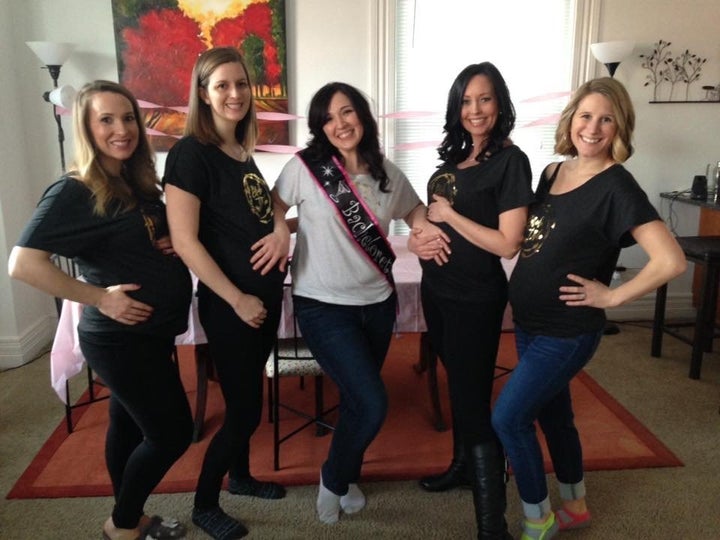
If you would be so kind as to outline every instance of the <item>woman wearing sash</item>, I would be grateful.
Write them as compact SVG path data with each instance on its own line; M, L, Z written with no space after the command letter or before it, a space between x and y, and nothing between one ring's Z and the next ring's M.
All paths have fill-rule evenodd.
M216 369L225 403L225 420L208 447L196 489L192 521L213 538L231 539L244 537L248 531L240 521L226 514L219 506L219 496L224 476L229 472L229 492L275 500L285 495L284 488L274 483L257 481L249 473L249 442L261 419L263 384L263 368L274 343L280 316L287 247L273 232L273 215L269 189L251 156L258 134L254 103L248 72L241 56L234 47L209 49L198 57L192 75L186 136L172 147L167 158L164 179L170 229L176 251L198 279L199 316L207 336L210 356Z
M308 146L285 165L273 189L275 213L284 215L290 206L298 206L297 239L291 266L294 308L303 337L325 372L336 384L340 393L339 415L327 458L321 469L317 506L318 518L325 523L336 523L341 511L350 515L365 507L365 497L358 485L364 453L377 434L386 416L387 396L380 372L388 349L396 314L396 296L391 272L394 255L386 237L391 219L404 219L410 226L424 229L424 234L437 238L440 230L426 221L426 209L402 172L382 155L378 139L378 130L367 101L357 89L344 83L334 82L321 87L311 100L308 121L311 137ZM426 257L438 256L440 243L427 245Z
M507 301L507 279L499 258L512 258L519 250L527 215L527 205L532 201L531 172L528 157L508 139L515 122L515 112L504 78L493 64L484 62L468 66L458 74L449 92L444 130L445 137L438 150L442 163L428 182L428 220L438 224L451 240L452 252L447 263L441 266L431 261L421 261L423 272L421 287L423 307L432 346L446 367L453 422L454 454L449 469L441 475L421 479L421 486L428 491L443 491L463 484L472 488L479 538L484 540L509 538L505 521L505 456L491 425L491 399L502 320ZM410 245L411 249L421 242L413 236Z

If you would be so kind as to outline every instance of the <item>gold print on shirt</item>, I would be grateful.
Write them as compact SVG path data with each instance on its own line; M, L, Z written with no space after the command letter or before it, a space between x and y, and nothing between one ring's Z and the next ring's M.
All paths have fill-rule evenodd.
M156 233L158 225L159 217L152 213L150 213L149 209L141 208L141 213L146 231L149 237L151 244L154 244L157 239L157 235Z
M428 188L429 198L428 203L433 202L432 195L440 195L449 201L450 205L453 205L457 193L456 180L455 175L451 173L444 173L433 177L430 180Z
M526 227L523 244L520 255L523 257L531 257L540 251L545 241L555 227L556 223L552 206L548 204L545 204L540 207L535 209L529 217Z
M243 178L243 187L246 199L252 212L259 220L263 224L269 223L272 219L273 215L270 192L266 183L261 177L253 173L247 173Z

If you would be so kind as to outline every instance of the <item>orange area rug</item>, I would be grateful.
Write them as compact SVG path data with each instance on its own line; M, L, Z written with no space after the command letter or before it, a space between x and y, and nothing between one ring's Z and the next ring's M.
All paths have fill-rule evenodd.
M394 336L383 372L390 399L389 415L379 435L367 451L363 471L363 481L414 479L444 470L449 462L452 444L450 431L438 432L434 429L426 375L416 373L414 366L418 359L419 333ZM107 425L107 399L75 412L76 428L72 434L67 434L64 419L59 425L9 493L6 498L38 498L100 496L112 495L111 486L104 462L104 438ZM583 372L571 383L577 424L582 438L586 470L603 470L681 466L682 462L659 440L587 374ZM317 482L319 468L327 453L330 436L316 437L314 428L307 428L281 445L279 471L273 471L272 428L265 409L262 423L252 439L252 474L260 479L274 481L287 485L313 484ZM171 469L156 491L168 493L193 491L203 456L212 434L221 424L223 407L218 385L210 382L204 434ZM311 411L313 398L312 382L301 391L297 379L283 380L281 393L284 400ZM191 405L195 400L195 375L193 347L179 347L181 372ZM512 367L516 361L513 333L504 333L497 364ZM439 367L438 375L446 422L450 424L444 371ZM300 421L289 412L281 412L282 434L289 431ZM335 404L336 395L330 382L326 380L326 404ZM507 377L497 379L495 393L499 391ZM549 472L551 467L547 458L546 467Z

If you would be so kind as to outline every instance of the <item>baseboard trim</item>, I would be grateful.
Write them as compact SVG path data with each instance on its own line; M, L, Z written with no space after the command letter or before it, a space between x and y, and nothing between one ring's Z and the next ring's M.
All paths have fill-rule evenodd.
M15 368L28 363L40 355L49 348L53 340L57 325L57 317L48 315L35 323L20 336L8 337L0 338L0 371Z
M57 326L57 317L48 315L29 328L22 336L0 338L0 371L21 366L33 360L43 352L51 345ZM606 310L608 319L612 321L652 321L654 317L655 301L655 294L650 294L631 303ZM668 293L666 307L666 320L691 320L695 318L696 311L692 304L692 293Z

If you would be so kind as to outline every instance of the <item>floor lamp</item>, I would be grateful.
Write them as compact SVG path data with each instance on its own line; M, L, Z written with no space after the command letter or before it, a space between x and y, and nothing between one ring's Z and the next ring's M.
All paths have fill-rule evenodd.
M72 109L76 91L72 86L66 85L59 87L58 80L61 68L70 56L75 48L76 44L36 41L25 42L43 64L43 69L47 69L53 81L53 90L44 92L43 96L44 100L52 105L52 114L57 126L61 165L63 175L66 171L64 148L64 134L61 117L58 107L68 110ZM83 406L100 399L106 399L107 395L99 398L95 394L95 380L91 369L88 365L86 369L87 373L89 398L84 401L71 405L69 381L65 382L66 398L65 406L66 414L66 421L68 433L73 432L72 412L74 408ZM54 254L53 259L56 265L73 277L77 277L78 271L72 260ZM56 306L60 317L62 300L56 297Z
M633 51L635 46L635 42L629 41L610 41L604 42L594 43L590 45L591 51L593 55L597 60L605 65L609 73L610 77L614 77L615 72L620 63L628 57Z
M590 45L591 51L596 60L604 64L608 71L610 77L614 77L615 72L620 63L628 57L634 49L635 43L631 41L612 41L595 43ZM612 335L620 332L619 327L615 323L606 322L604 332L607 335ZM616 268L616 273L618 272L618 268Z
M27 41L27 45L44 64L43 69L47 69L53 81L53 90L44 93L43 98L53 106L52 113L58 129L58 138L62 171L64 173L66 169L64 151L64 133L60 114L56 107L61 107L70 111L76 93L72 86L66 85L58 88L58 80L61 68L75 48L75 44L38 41Z

